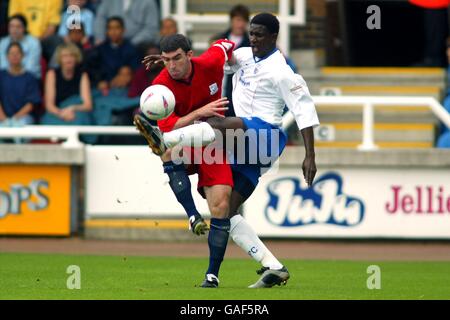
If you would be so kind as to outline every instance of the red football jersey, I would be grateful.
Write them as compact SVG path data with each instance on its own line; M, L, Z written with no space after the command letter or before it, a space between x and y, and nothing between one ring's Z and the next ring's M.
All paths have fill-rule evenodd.
M191 58L193 70L189 81L183 80L176 80L172 79L166 68L160 73L158 77L154 79L152 85L158 84L167 86L174 94L176 103L174 111L170 116L157 122L159 127L164 133L172 130L178 119L207 104L221 98L222 86L222 82L224 74L224 69L225 57L224 50L216 46L212 46L204 53L198 57Z

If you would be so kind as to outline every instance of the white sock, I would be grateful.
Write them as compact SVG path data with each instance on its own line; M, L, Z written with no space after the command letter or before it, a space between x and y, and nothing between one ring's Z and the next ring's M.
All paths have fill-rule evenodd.
M230 235L235 243L251 256L255 260L261 263L264 267L268 267L271 269L279 269L283 267L283 266L275 257L263 243L259 238L255 232L251 227L241 215L234 215L230 220Z
M194 124L168 132L163 135L165 144L169 149L177 145L190 147L188 146L198 147L205 146L211 143L215 140L215 133L213 128L206 122L202 122L200 123Z

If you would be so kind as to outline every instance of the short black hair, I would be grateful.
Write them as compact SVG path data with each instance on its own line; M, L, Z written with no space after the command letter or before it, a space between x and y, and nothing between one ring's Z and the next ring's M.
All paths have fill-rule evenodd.
M25 16L21 14L16 14L9 17L8 21L8 25L12 20L16 20L15 19L20 21L24 27L25 31L26 34L27 32L27 24L28 26L27 20Z
M68 32L72 31L73 30L80 30L84 33L82 34L85 34L85 26L83 22L82 21L79 25L79 28L68 28Z
M270 33L274 34L278 34L279 32L279 22L277 18L273 15L270 13L261 13L255 16L254 16L250 23L253 24L257 24L262 25L266 27Z
M232 19L235 17L242 17L245 21L249 22L250 12L247 6L240 4L233 6L232 9L230 11L229 16L230 14L230 19Z
M14 41L10 43L7 48L6 52L9 53L10 49L14 47L18 47L22 55L24 55L24 52L22 47L20 43Z
M108 26L110 22L115 21L119 23L123 30L124 28L125 30L125 22L123 18L119 16L112 16L111 18L110 16L107 20L106 26Z
M160 46L161 52L171 52L175 51L180 48L186 53L191 50L192 50L191 44L188 38L185 36L181 34L173 34L175 35L170 35L163 38L162 38L160 42Z

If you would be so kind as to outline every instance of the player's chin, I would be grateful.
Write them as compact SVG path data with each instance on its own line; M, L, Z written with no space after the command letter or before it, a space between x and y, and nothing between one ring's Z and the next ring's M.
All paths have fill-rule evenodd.
M257 54L259 50L258 49L257 47L253 46L251 47L253 54Z
M181 78L181 74L178 72L169 72L169 73L171 77L172 78L176 80L180 80Z

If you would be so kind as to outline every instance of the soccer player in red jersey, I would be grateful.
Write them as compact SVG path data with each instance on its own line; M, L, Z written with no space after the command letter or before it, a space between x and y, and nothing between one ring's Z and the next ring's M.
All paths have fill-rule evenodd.
M227 98L221 98L223 71L224 64L231 56L234 43L227 41L225 46L218 44L212 47L199 57L194 57L189 41L185 36L178 34L163 38L160 44L162 54L156 58L163 60L166 67L152 83L167 86L174 94L176 103L174 112L168 117L157 122L161 131L166 132L192 124L197 121L214 116L224 117L224 112L228 103ZM218 273L226 248L229 235L230 221L228 216L230 197L233 185L231 169L226 160L226 152L219 156L223 159L222 163L215 163L207 164L203 161L195 161L194 156L202 155L202 148L189 148L182 150L191 155L188 160L192 162L188 164L173 162L171 150L156 150L152 149L154 153L160 156L163 162L164 171L169 177L169 183L171 188L188 215L191 229L197 235L203 234L209 229L197 210L191 194L191 185L187 174L197 173L199 178L198 189L201 195L206 198L212 216L208 238L208 243L210 250L210 261L203 287L218 287ZM142 116L138 115L135 119L135 124L147 140L159 138L145 135L146 130L141 127L149 124ZM214 137L213 131L210 137Z

